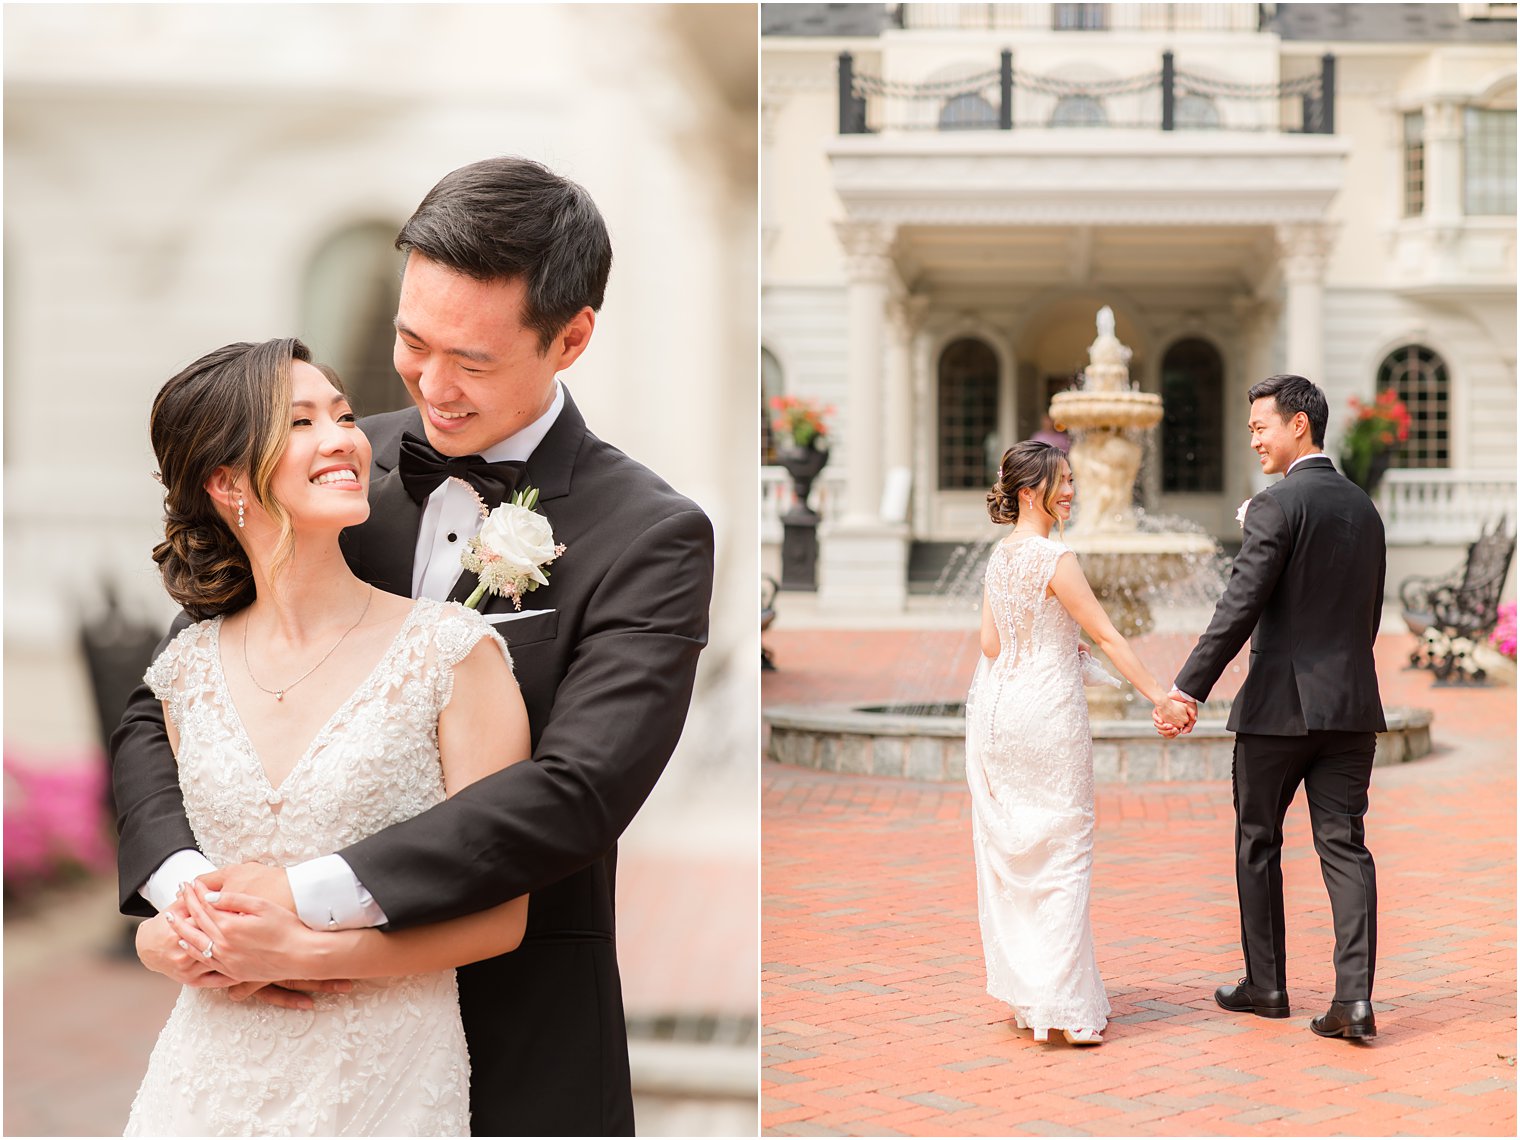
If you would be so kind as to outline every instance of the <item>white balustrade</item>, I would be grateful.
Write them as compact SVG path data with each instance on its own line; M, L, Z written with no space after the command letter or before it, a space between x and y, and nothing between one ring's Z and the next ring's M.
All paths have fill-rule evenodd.
M1470 542L1477 538L1480 531L1502 515L1509 517L1512 529L1515 524L1516 478L1512 472L1414 469L1391 469L1380 484L1376 499L1384 520L1388 544L1405 544Z
M795 500L792 478L783 466L761 466L762 503L761 510L761 543L780 543L784 535L780 516L792 507ZM844 493L845 477L842 469L838 471L826 466L814 481L810 502L812 509L825 519L833 518L836 511L843 513L845 500Z

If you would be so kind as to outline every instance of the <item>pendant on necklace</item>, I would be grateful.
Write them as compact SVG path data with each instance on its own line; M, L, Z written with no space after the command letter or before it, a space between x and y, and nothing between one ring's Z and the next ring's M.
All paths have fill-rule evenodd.
M274 694L277 701L283 701L284 690L280 690Z

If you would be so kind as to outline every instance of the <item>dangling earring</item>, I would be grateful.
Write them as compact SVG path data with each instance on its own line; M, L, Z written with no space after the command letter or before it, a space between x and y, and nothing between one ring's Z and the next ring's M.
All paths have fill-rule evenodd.
M239 529L243 529L245 525L244 513L245 509L245 501L241 495L238 500L237 511L238 509L237 525Z

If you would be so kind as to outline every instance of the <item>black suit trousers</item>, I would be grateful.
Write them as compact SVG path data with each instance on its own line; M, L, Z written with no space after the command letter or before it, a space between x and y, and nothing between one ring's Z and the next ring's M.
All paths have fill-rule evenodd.
M1236 815L1236 875L1241 917L1241 941L1249 981L1265 989L1286 990L1285 932L1281 857L1283 820L1301 782L1308 798L1312 832L1332 910L1335 933L1336 1001L1371 1000L1376 948L1376 891L1374 861L1365 844L1364 819L1376 742L1375 732L1311 731L1305 737L1237 733L1232 774Z

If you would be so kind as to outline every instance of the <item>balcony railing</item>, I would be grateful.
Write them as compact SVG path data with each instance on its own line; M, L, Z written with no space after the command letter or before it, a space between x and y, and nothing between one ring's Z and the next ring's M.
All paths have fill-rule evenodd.
M1194 129L1334 134L1335 57L1324 54L1319 71L1259 84L1229 82L1177 67L1173 52L1163 52L1158 70L1110 80L1075 80L1015 68L1012 51L1004 48L997 65L956 78L921 82L899 81L856 71L851 53L841 53L838 62L839 130L842 135L917 130L935 131L1113 127L1169 131Z
M1391 544L1468 543L1476 539L1480 531L1502 515L1515 522L1517 480L1513 473L1451 470L1394 469L1386 474L1377 492L1377 504L1383 516L1387 541Z
M912 30L1113 31L1159 31L1256 32L1261 30L1257 5L1236 3L1200 4L1148 3L1120 4L945 3L900 4L900 26Z

